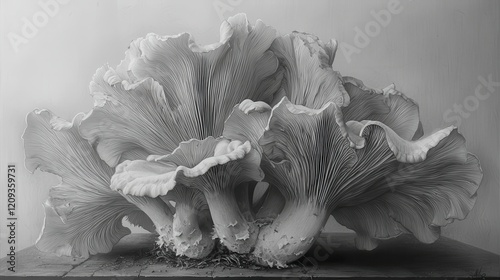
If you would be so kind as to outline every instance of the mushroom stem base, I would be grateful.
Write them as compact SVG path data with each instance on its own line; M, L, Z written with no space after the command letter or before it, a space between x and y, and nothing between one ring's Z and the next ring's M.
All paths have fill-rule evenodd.
M292 202L287 202L283 210L273 223L261 229L258 238L254 251L254 255L260 264L272 267L286 267L286 264L290 263L298 259L306 253L310 248L326 223L328 219L329 215L328 211L317 206L312 203L297 204Z
M234 195L232 192L217 192L215 193L205 193L206 198L208 203L214 224L215 230L222 243L231 251L239 253L249 253L256 241L258 233L258 228L253 221L249 221L247 217L241 212Z

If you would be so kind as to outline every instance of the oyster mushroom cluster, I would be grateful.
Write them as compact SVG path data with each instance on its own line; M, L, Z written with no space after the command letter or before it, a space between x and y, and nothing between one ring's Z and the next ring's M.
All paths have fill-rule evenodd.
M282 36L261 21L252 26L242 13L222 22L219 42L205 46L197 45L188 33L168 37L151 34L132 42L121 63L115 68L105 66L97 70L90 84L90 92L95 102L91 112L77 114L71 122L59 118L49 110L36 110L28 114L24 140L27 169L54 173L62 178L61 184L52 187L46 202L44 226L35 246L43 251L78 257L107 252L130 230L121 224L124 217L132 224L158 234L158 243L179 255L197 259L206 257L213 250L215 242L220 242L233 252L252 255L259 264L274 267L283 267L304 255L318 236L330 216L357 233L356 244L359 249L374 250L378 241L409 233L425 244L433 242L440 236L440 228L457 219L464 219L474 205L482 174L478 159L466 151L464 138L452 126L424 137L417 104L390 85L380 90L369 88L356 78L343 76L332 68L337 45L336 41L323 42L313 35L297 32ZM253 199L257 184L266 190L262 197Z

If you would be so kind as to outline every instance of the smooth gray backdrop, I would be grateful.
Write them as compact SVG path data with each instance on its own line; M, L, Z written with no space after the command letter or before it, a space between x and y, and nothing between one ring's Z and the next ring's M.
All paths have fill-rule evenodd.
M25 125L25 114L36 108L48 108L68 121L78 112L87 112L92 106L92 100L88 93L88 85L95 70L107 62L113 67L122 59L130 41L151 32L166 35L191 32L199 43L207 44L217 41L220 22L224 18L240 12L246 12L251 23L260 18L283 34L296 30L314 33L324 40L335 38L342 43L333 66L344 75L353 75L363 80L368 86L380 88L394 82L397 88L419 103L422 121L426 134L449 125L460 123L459 130L467 139L468 150L478 156L483 166L484 176L475 207L466 220L457 221L443 230L443 235L500 254L499 159L499 86L481 87L481 79L499 82L499 53L500 1L464 1L460 0L432 1L391 0L361 1L344 0L334 1L284 1L198 0L194 1L78 0L57 2L59 9L42 7L51 0L0 0L0 97L1 101L0 158L0 234L0 257L5 255L6 235L6 164L13 163L18 164L18 248L29 246L35 242L42 226L43 216L42 203L46 199L49 187L58 183L58 177L38 172L30 174L23 168L24 154L21 138ZM326 231L345 231L345 229L331 220L326 227ZM29 23L36 24L36 31L22 33ZM480 91L474 94L479 85Z

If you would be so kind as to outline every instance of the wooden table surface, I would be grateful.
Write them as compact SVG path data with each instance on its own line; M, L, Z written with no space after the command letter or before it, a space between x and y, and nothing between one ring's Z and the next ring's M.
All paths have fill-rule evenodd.
M317 279L363 277L383 278L388 277L406 278L421 277L473 278L480 279L487 277L500 277L500 256L444 237L432 244L423 244L407 235L382 242L378 248L371 252L357 250L354 246L354 234L323 234L307 255L307 267L286 269L266 269L256 270L220 267L200 269L185 269L168 267L161 264L151 264L145 253L152 247L155 237L151 234L132 234L122 239L110 253L95 255L86 260L67 257L59 257L39 252L35 247L29 247L16 253L16 273L7 270L6 258L0 259L0 278L9 279L13 276L39 279L43 277L73 279L91 277L108 277L112 279L132 279L140 277L155 277L208 279L217 278L243 278L252 277L262 279Z

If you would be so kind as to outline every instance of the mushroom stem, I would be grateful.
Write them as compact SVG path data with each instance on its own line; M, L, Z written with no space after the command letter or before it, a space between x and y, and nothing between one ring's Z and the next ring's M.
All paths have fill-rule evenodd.
M236 187L234 191L237 204L242 214L247 221L254 221L254 214L252 210L253 196L254 191L256 182L247 182L243 183Z
M170 209L168 205L159 198L143 197L136 196L130 195L126 195L120 192L129 202L134 204L140 209L147 215L148 215L153 222L156 228L156 231L159 235L159 241L169 247L171 247L172 234L173 214Z
M202 228L200 224L207 218L205 214L208 210L200 210L195 208L191 203L184 201L178 201L175 208L176 210L173 221L173 241L177 255L183 255L195 259L200 259L205 257L210 254L214 246L214 242L211 235L211 228Z
M239 253L249 253L256 241L258 233L258 227L251 221L246 219L244 214L240 210L233 192L204 192L210 209L216 232L222 243L231 251Z
M298 259L308 251L326 223L329 217L329 212L325 209L317 206L312 202L307 202L295 203L290 201L286 203L284 209L274 221L273 223L261 229L255 246L254 255L260 264L268 266L285 267L287 263L290 263Z
M275 219L280 213L285 205L285 200L279 189L271 185L270 185L265 195L264 202L261 207L258 211L256 215L257 220L267 221L271 221Z

